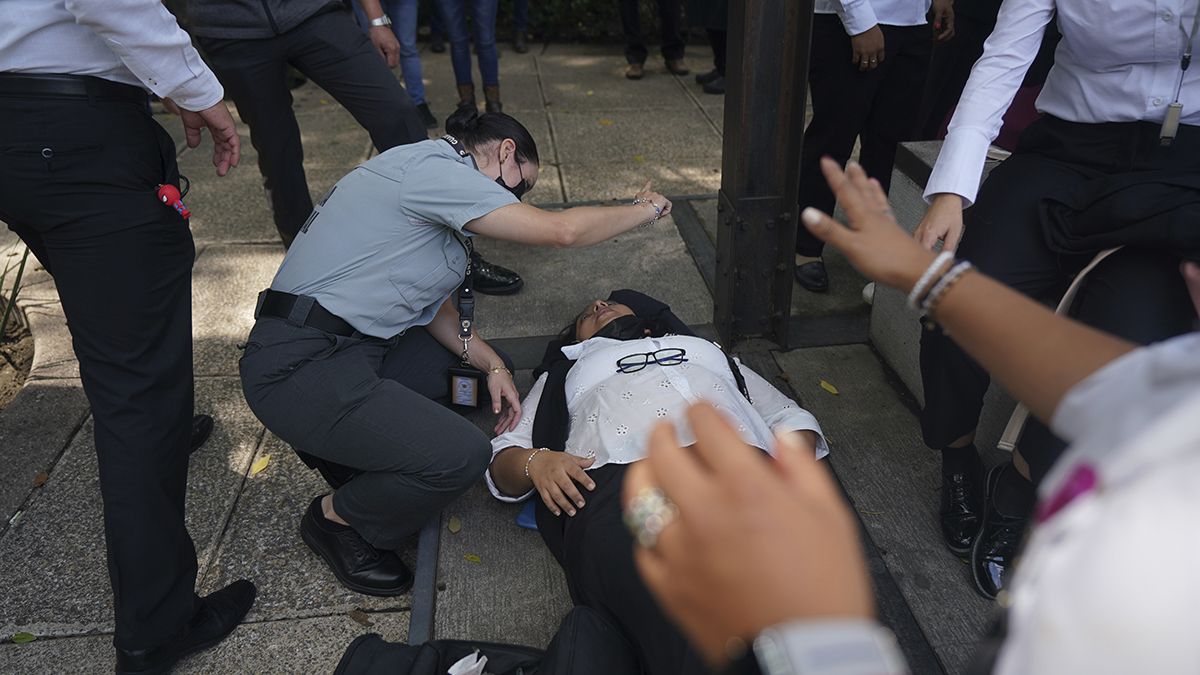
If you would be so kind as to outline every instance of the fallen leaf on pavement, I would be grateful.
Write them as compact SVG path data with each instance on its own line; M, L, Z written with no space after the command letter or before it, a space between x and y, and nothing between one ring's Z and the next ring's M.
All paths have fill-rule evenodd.
M451 533L456 534L461 531L462 527L461 519L456 516L452 516L449 520L448 529Z
M473 554L466 554L463 558L469 562L476 563L482 563L480 556Z
M838 390L835 386L828 382L823 379L820 382L820 387L829 393L835 396L839 394Z
M35 488L43 486L48 480L49 476L45 471L40 471L34 476L33 484Z
M268 466L270 461L271 455L267 454L260 457L256 460L253 463L250 470L250 475L253 476L258 474L265 470Z
M36 636L27 632L18 632L11 637L11 642L17 644L26 644L37 640Z
M365 627L370 626L373 624L368 614L360 609L354 609L348 613L348 616L357 623Z
M633 156L633 160L637 163L641 164L646 162L646 159L644 155L637 154Z
M602 126L612 126L615 122L611 119L603 118L605 119L600 119L598 123Z

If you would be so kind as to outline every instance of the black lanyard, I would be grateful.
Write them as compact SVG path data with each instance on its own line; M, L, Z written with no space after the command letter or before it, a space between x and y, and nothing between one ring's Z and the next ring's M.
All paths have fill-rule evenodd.
M469 236L464 235L460 237L456 235L466 254L467 259L464 280L457 290L456 301L459 314L459 338L462 342L463 346L461 357L463 365L469 365L468 345L473 336L472 326L474 317L475 301L472 288L473 274L473 244ZM440 139L447 143L463 158L471 158L471 156L456 138L448 134Z
M1191 33L1184 32L1185 43L1183 53L1180 59L1180 75L1174 99L1167 107L1160 133L1160 143L1164 146L1170 146L1177 133L1182 114L1183 106L1179 99L1182 91L1183 81L1191 62L1193 51L1193 43L1200 28L1200 3L1197 3L1197 12L1193 19ZM1184 31L1182 15L1180 21L1180 30Z

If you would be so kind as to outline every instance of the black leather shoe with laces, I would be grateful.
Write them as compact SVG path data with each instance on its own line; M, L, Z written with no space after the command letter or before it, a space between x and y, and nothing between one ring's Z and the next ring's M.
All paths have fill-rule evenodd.
M496 264L488 262L477 253L472 253L472 269L475 292L490 295L507 295L517 293L523 286L523 280L516 272Z
M238 626L253 604L256 596L256 587L248 580L238 580L228 586L200 599L197 611L178 635L170 641L153 649L137 650L117 649L116 670L117 675L145 675L169 673L177 662L189 655L214 646L227 636Z
M300 528L302 539L313 551L325 561L339 582L347 588L363 594L386 597L400 595L412 586L413 574L394 552L377 550L350 527L331 522L324 517L321 502L324 496L318 496L312 503L302 518Z
M1008 571L1015 560L1016 554L1028 523L1028 514L1012 515L1004 514L997 508L995 490L1003 470L1013 470L1009 464L1002 464L990 470L986 480L987 489L982 526L972 545L970 563L973 578L977 591L986 598L995 599L1006 583Z
M940 495L939 522L944 543L954 553L961 556L968 554L981 525L981 513L983 509L983 467L977 458L961 467L943 468Z
M823 293L829 291L829 282L827 272L823 261L819 260L815 260L796 266L794 274L797 281L803 288L812 292Z

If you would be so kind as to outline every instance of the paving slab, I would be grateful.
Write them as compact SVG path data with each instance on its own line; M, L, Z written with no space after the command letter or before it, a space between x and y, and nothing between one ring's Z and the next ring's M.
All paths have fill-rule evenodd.
M0 416L0 466L6 467L0 474L0 523L6 523L28 498L35 486L39 472L49 472L61 453L79 429L89 412L89 406L79 380L57 379L29 382L4 409L4 414Z
M563 163L560 168L568 201L615 200L628 201L644 184L647 179L652 180L655 191L670 196L715 194L721 187L720 158L656 159L646 155L644 162L636 161L632 156L624 161L612 162Z
M24 305L25 314L31 331L35 336L35 349L28 380L57 379L79 379L79 369L73 348L69 329L61 305L55 300L38 301Z
M198 258L193 271L193 334L194 372L199 377L216 375L237 376L241 351L235 346L245 340L254 322L253 316L258 292L269 285L283 258L283 247L273 244L258 245L209 245Z
M643 162L650 166L662 164L664 160L693 159L702 158L712 160L718 167L721 154L720 137L700 110L693 106L666 114L658 111L644 110L622 112L600 109L581 111L551 110L550 115L561 163L568 164L622 161Z
M936 521L940 465L937 454L923 446L917 419L890 384L878 357L865 345L801 349L775 355L777 362L789 378L790 385L821 423L831 445L831 463L872 538L947 672L958 673L964 670L991 617L993 604L976 594L966 564L944 548ZM835 386L840 392L836 397L820 387L822 379Z
M202 570L201 593L211 592L241 578L251 579L258 587L258 598L249 616L250 620L269 620L342 614L358 608L385 611L407 610L411 605L411 594L390 598L371 597L345 589L335 579L324 562L309 549L299 536L299 520L315 496L329 492L329 488L317 472L308 469L287 445L268 433L256 455L256 461L269 455L265 470L246 478L219 550L211 563ZM411 567L415 563L415 551L406 551L402 555Z
M390 641L404 641L408 628L408 612L369 613L370 626L364 626L345 616L249 623L242 624L229 637L214 648L185 659L173 672L182 674L221 673L328 673L334 670L346 647L356 636L367 633L378 633ZM43 639L24 645L0 644L0 661L8 673L87 673L107 671L114 658L111 634L73 638Z
M556 334L593 300L619 288L635 288L667 302L686 323L705 323L711 320L711 297L670 217L647 227L636 229L607 242L583 249L559 249L524 246L496 240L482 240L477 247L487 259L519 271L525 280L525 287L520 293L510 296L482 296L477 301L477 322L482 335L510 338Z
M101 503L91 420L80 430L18 521L0 539L0 577L6 581L0 589L0 636L26 630L37 635L75 635L112 630L111 590L106 569ZM262 429L241 402L240 385L234 377L197 381L197 410L211 412L219 421L207 444L192 456L188 487L186 521L201 562L211 555L250 463Z
M576 57L557 62L542 62L542 90L548 108L558 111L589 111L593 110L632 111L652 110L665 117L693 108L694 104L674 77L651 74L641 81L631 81L624 77L625 64L619 55L616 59L595 57Z

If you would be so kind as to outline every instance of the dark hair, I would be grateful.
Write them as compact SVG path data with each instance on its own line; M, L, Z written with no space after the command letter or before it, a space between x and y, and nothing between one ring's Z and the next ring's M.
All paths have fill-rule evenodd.
M470 151L494 142L500 142L506 139L512 139L516 145L516 156L519 161L541 165L535 141L529 132L518 120L504 113L487 113L481 114L472 106L460 106L447 119L445 125L446 132L459 140Z

